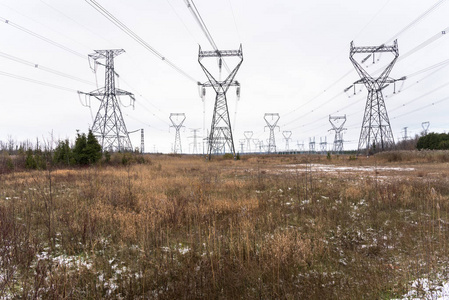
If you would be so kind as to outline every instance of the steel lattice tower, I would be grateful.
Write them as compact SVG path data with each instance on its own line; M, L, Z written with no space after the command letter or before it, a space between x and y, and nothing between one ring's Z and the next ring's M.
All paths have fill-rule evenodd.
M301 144L300 144L298 140L297 143L298 151L302 152L300 151L305 151L304 142L303 140Z
M246 141L246 145L248 154L250 151L251 153L251 140L253 135L253 131L245 131L244 134Z
M115 87L115 77L117 74L114 69L114 58L124 52L123 48L113 50L95 50L95 53L88 55L89 59L94 61L93 71L96 71L96 66L101 65L105 67L105 86L90 93L86 93L78 92L86 95L97 98L101 103L93 124L91 129L93 133L97 138L103 150L114 151L132 151L132 146L120 108L117 97L122 96L129 96L133 104L135 99L133 94ZM105 59L104 63L99 61Z
M241 148L241 152L243 155L244 151L244 147L246 140L244 139L240 139L239 142Z
M142 127L141 132L141 154L145 153L144 152L144 130Z
M174 144L173 151L176 154L181 154L182 152L181 140L180 135L180 129L185 126L183 126L183 124L186 118L184 113L171 113L169 118L173 125L169 126L175 128L176 131L175 136L175 140Z
M380 45L382 46L375 46L355 47L352 41L350 45L350 59L359 75L361 79L353 84L364 84L368 91L367 99L364 116L362 124L358 147L359 154L364 150L369 155L370 149L374 152L389 149L394 145L394 139L382 92L382 90L391 83L394 83L398 80L388 77L399 55L397 39L392 46ZM374 77L365 70L362 65L371 55L374 61L375 53L392 53L394 57L388 65L378 77ZM359 63L355 58L356 54L370 54ZM404 80L406 77L402 77L400 80Z
M211 125L211 130L209 134L207 155L210 160L212 154L224 153L228 150L235 158L235 150L227 101L226 94L230 86L241 86L237 81L233 81L243 61L242 45L238 50L225 50L203 51L199 48L198 62L209 80L209 82L203 84L203 87L211 87L215 90L216 94L214 109ZM226 78L225 80L221 81L221 70L223 62L223 57L238 57L239 61L235 67ZM203 58L218 58L219 66L219 77L218 79L206 68L202 62Z
M279 126L277 126L277 122L279 121L280 117L278 113L265 113L264 118L267 124L264 129L267 127L270 129L270 133L268 143L267 153L276 153L276 145L275 136L274 132L277 127L280 131ZM271 117L271 120L267 119L267 117Z
M285 150L288 151L289 151L289 140L291 140L291 138L292 132L290 131L284 131L282 132L285 140Z
M252 141L255 147L255 150L253 151L257 152L257 148L259 148L259 143L260 145L259 139L252 139Z
M346 121L346 115L342 116L333 116L329 115L329 121L333 127L333 128L328 131L330 131L334 130L335 134L333 146L333 152L336 153L342 153L343 151L343 142L344 142L343 138L343 134L342 132L347 129L343 127Z
M310 153L314 153L315 151L315 137L312 138L314 139L310 138L309 139L309 151Z
M188 138L193 138L193 145L192 154L197 154L198 150L197 149L197 137L198 137L197 133L198 133L200 129L191 129L190 129L192 133L193 131L193 136L192 136Z
M430 124L430 122L426 121L427 122L422 122L423 134L424 136L427 135Z
M321 154L325 154L327 151L327 137L324 137L324 142L322 141L322 137L320 137L320 152Z

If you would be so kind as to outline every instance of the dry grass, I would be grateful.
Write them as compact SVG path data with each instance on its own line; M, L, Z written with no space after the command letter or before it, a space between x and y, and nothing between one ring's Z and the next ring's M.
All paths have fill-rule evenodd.
M2 174L0 180L0 296L19 298L132 298L183 299L209 298L251 299L255 298L318 299L386 299L402 295L407 289L407 283L418 277L435 275L443 271L448 262L449 213L449 187L447 166L437 159L407 158L407 166L414 167L409 171L382 170L380 166L398 166L398 162L381 155L372 158L360 158L354 161L345 156L334 157L329 161L319 156L244 157L242 161L219 160L208 162L198 157L154 156L149 164L69 170L37 171ZM309 162L352 166L363 165L379 166L379 170L362 174L356 172L330 173L315 170Z

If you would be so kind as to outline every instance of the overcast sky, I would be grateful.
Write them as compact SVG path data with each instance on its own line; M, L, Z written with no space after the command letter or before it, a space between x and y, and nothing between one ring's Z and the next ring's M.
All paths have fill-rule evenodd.
M237 103L235 89L229 89L228 100L236 147L240 151L239 141L244 138L244 131L254 131L253 137L265 141L269 138L264 119L264 113L280 113L276 138L278 151L285 148L282 131L292 131L290 149L303 142L308 150L309 139L314 137L317 143L326 137L330 148L334 138L328 115L347 115L344 149L356 149L368 90L357 87L357 96L342 91L359 78L349 59L349 47L352 40L356 46L375 46L398 39L400 56L390 75L393 79L409 75L449 59L449 35L441 34L448 26L449 5L447 0L417 22L412 22L439 1L397 0L316 0L312 1L294 0L275 1L255 0L193 0L219 49L234 50L242 43L244 60L236 78L241 84L241 99ZM86 133L99 107L99 102L92 98L91 109L83 106L76 91L88 92L104 85L104 69L99 68L96 75L90 70L87 55L98 49L123 49L127 52L115 58L115 71L120 74L119 87L136 95L136 108L121 107L128 131L145 128L145 152L170 152L174 141L174 129L169 130L169 113L186 113L185 130L181 132L183 152L191 152L193 142L191 129L197 128L202 135L204 116L207 130L210 126L215 95L212 90L207 90L205 117L197 84L175 70L124 33L83 0L0 0L0 33L3 42L0 47L0 78L1 84L0 141L49 138L51 131L56 139L75 138L77 129ZM206 78L198 63L198 46L207 51L212 48L183 0L97 0L101 5L169 60L197 81L205 82ZM449 97L449 63L442 68L421 72L396 85L400 93L393 94L393 86L386 87L384 94L395 140L402 139L404 127L408 127L408 136L421 133L421 122L430 121L430 131L442 132L448 129ZM371 58L365 64L370 73L383 68L390 62L392 56L382 55L373 64ZM80 81L46 72L42 68L49 68L86 81ZM134 147L140 147L140 133L130 135ZM53 85L48 86L18 79L17 75ZM10 56L40 65L36 68L13 60ZM49 39L51 44L30 34L27 30Z

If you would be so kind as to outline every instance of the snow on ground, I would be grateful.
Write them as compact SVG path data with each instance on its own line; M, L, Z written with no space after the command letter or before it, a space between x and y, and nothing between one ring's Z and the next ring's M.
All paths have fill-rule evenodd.
M430 280L426 278L421 278L412 282L411 285L410 291L403 296L402 299L412 300L420 300L424 299L429 300L449 300L449 281L441 282L441 280Z
M353 172L364 172L387 171L412 171L415 169L413 168L400 167L396 167L362 166L338 166L334 165L316 164L312 164L308 165L308 167L315 171L332 172L346 171Z

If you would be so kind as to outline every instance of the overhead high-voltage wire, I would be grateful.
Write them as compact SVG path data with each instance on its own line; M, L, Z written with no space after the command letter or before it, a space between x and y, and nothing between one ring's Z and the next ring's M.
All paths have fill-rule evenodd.
M115 44L116 43L106 39L102 36L96 33L89 28L89 27L85 25L81 22L69 16L60 10L51 5L43 0L40 0L42 3L54 11L66 18L70 20L74 23L81 27L82 27L87 31L99 38L112 44L112 45L116 45L114 47L118 48L120 47ZM88 47L89 49L91 48L89 47Z
M418 108L404 113L400 115L398 115L392 118L392 119L396 119L404 116L415 112L420 111L424 108L430 107L445 101L449 100L449 96L448 96L436 101L432 102L429 104L422 106Z
M195 4L194 4L193 0L184 0L188 8L194 16L199 25L212 47L216 50L218 49L215 42L212 37L209 31L202 18L197 9Z
M439 0L438 2L433 5L427 10L416 18L416 19L411 22L406 26L394 35L388 40L383 44L388 44L394 40L402 34L411 28L418 23L442 4L447 0Z
M440 0L433 5L427 10L416 18L397 33L390 39L383 44L389 43L395 39L411 28L427 16L447 0ZM327 91L327 90L335 85L348 75L352 73L355 69L351 69L321 92L303 104L283 115L284 117L289 115L295 112L305 106L311 103ZM414 49L416 51L426 46L427 46L426 42L422 43L424 44L418 46ZM428 40L428 41L432 42L436 40L435 36ZM407 53L407 56L411 54L412 53ZM398 58L401 59L401 57Z
M449 59L448 59L441 62L428 67L410 74L405 77L409 78L415 76L433 69L440 67L447 66L448 63L449 65Z
M34 32L26 28L12 22L2 17L0 17L0 21L4 22L4 23L9 25L24 32L42 40L48 43L60 48L77 56L83 59L86 59L86 56L65 46L45 37Z
M448 66L449 66L449 59L415 72L406 76L407 78L438 68L438 69L425 76L421 78L410 86L406 88L407 89L421 82L425 79L431 76L435 73ZM436 91L441 89L449 84L448 82L430 91L425 93L425 94L411 100L398 107L394 108L389 111L394 111L405 106L430 94ZM312 125L327 118L328 117L322 117L324 118L319 118L313 121L294 127L287 128L290 130L307 127ZM352 106L365 99L366 98L359 98L354 101L341 108L337 111L331 113L331 115L339 113L347 108ZM319 128L326 127L324 125L303 131L303 133L318 129ZM401 91L405 89L401 89L401 90L397 92L390 95L390 98L396 95ZM354 113L346 114L348 116L352 116L356 114L355 111ZM351 127L346 127L349 129Z
M446 35L446 31L449 35L449 27L446 27L446 28L434 35L411 50L403 55L399 57L397 61L400 61L406 58L412 54L425 47L442 37Z
M37 80L26 77L21 76L5 72L1 71L0 70L0 75L1 75L17 79L41 85L58 89L77 93L77 90L76 90L58 85L53 84Z
M94 0L85 0L87 3L100 13L121 30L141 45L146 49L163 61L179 73L183 75L192 81L198 84L198 80L196 80L169 60L154 48L151 46L128 27L103 7L99 3Z
M443 36L445 36L447 30L449 33L449 27L447 27L430 38L420 44L403 55L403 56L399 57L398 61L404 59L434 42ZM285 126L295 122L296 121L302 118L306 115L310 113L312 113L317 109L328 103L336 98L342 94L343 93L339 93L325 102L325 103L320 105L316 108L315 108L300 116L294 119L293 120L283 124L282 126ZM321 95L317 95L302 106L306 105L314 100L320 96ZM349 74L351 73L349 71L336 82L332 84L334 85L339 81ZM383 69L379 69L372 74L380 73ZM443 65L445 64L441 61L438 65L442 64ZM433 68L437 66L432 66L428 68Z
M234 23L237 34L239 38L239 41L241 41L241 39L237 24L234 11L233 6L231 2L231 0L228 0L228 1L231 11L233 18Z
M19 63L35 68L41 70L60 76L74 80L87 84L92 85L94 85L94 83L75 76L58 71L41 65L36 63L31 62L11 55L5 53L0 51L0 56Z
M205 35L207 39L213 48L214 50L218 51L218 48L208 29L201 16L193 1L194 0L184 0L189 10L190 10L201 29ZM223 64L225 67L228 73L230 73L230 70L225 61L223 59Z
M199 44L195 37L194 36L188 28L187 26L174 7L171 3L170 0L166 0L166 1L177 17L183 25L186 30L195 42L197 44Z

